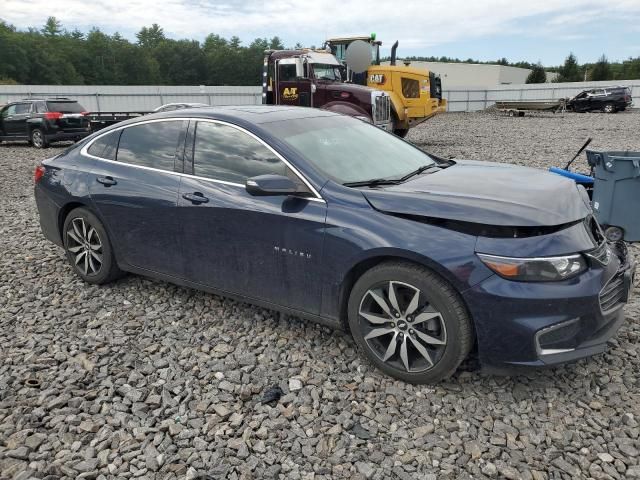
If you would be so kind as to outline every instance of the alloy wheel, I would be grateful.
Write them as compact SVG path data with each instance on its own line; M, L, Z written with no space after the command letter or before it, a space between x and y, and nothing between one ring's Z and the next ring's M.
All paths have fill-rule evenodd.
M371 351L383 362L394 368L411 373L423 372L435 366L442 357L447 344L447 334L443 316L424 297L423 293L415 286L397 281L390 281L376 285L365 292L360 303L358 312L364 339Z
M35 148L40 148L42 147L44 142L43 139L43 135L41 131L39 130L34 130L32 133L32 142Z
M605 104L604 111L606 113L612 113L615 111L615 107L611 104L607 104L606 106Z
M81 217L77 217L72 220L66 233L67 237L67 250L71 253L75 267L86 276L97 275L102 267L103 261L103 248L101 240L95 228L89 224L86 220Z

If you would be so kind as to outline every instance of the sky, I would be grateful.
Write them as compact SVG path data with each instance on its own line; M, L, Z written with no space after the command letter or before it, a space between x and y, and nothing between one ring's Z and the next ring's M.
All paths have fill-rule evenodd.
M53 15L69 30L77 28L84 32L95 26L107 33L118 33L131 40L135 40L135 33L145 26L158 23L169 38L202 40L211 32L227 38L236 35L246 44L258 37L280 37L286 45L320 46L327 37L343 35L367 35L373 32L383 41L382 54L386 55L395 40L399 40L398 56L444 56L485 61L505 57L510 61L542 62L545 66L560 65L571 50L581 63L596 61L604 53L611 61L640 56L640 0L449 0L445 1L415 0L327 0L307 2L298 0L91 0L0 0L0 18L20 29L42 26L48 16Z

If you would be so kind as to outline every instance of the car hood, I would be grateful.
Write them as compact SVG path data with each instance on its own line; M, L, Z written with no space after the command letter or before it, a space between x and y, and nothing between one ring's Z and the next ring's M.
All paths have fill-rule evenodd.
M500 226L556 226L580 220L591 212L586 192L573 181L559 175L536 169L500 163L462 160L447 168L433 173L419 176L412 180L401 184L382 188L363 190L363 194L372 206L379 211L395 214L428 217Z

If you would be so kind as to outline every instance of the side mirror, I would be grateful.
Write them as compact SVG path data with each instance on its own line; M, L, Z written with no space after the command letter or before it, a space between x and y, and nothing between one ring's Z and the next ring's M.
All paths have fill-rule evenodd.
M267 174L252 177L247 179L245 184L246 190L250 195L257 196L281 196L292 195L298 193L297 185L289 178L282 175Z

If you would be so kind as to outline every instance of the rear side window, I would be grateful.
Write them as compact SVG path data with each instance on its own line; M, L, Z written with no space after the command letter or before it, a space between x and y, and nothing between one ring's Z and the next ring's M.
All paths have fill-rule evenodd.
M87 151L90 155L109 160L116 160L116 153L118 145L118 141L122 130L118 130L107 134L99 138L93 142Z
M247 178L259 175L268 174L287 175L287 166L274 153L257 140L241 130L225 125L208 122L198 122L195 135L194 152L194 175L233 183L244 184Z
M48 101L47 103L48 111L52 112L71 113L80 113L86 111L78 102L72 101Z
M180 136L184 126L184 121L162 121L128 127L123 129L120 138L119 146L117 152L117 161L135 165L170 171L174 171L174 161Z
M45 102L36 102L35 105L35 112L38 113L43 113L47 112L47 110Z

